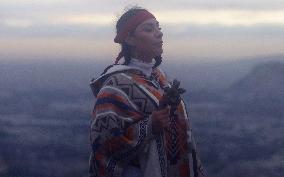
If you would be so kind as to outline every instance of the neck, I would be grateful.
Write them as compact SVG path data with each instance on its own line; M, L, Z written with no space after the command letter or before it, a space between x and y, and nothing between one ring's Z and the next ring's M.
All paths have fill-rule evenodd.
M139 52L133 52L132 55L132 57L142 61L142 62L147 63L151 63L153 58L155 58L153 56L145 53Z
M149 77L151 74L155 63L152 59L151 63L145 62L142 61L142 60L134 58L133 58L130 60L130 64L129 62L128 66L133 67L141 71L147 76Z

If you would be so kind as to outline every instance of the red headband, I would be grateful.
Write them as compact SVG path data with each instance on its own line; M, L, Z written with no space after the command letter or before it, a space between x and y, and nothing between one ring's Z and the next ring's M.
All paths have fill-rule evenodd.
M130 18L122 28L117 34L114 40L115 43L122 43L131 31L135 30L136 27L140 24L146 20L151 18L155 18L151 13L145 10L142 10L137 13L137 14Z
M130 18L122 28L117 34L115 38L114 37L114 42L117 43L123 43L125 39L131 31L134 31L137 27L140 24L146 20L151 18L155 18L153 14L152 14L146 10L142 10L137 13L137 14ZM117 64L119 60L123 57L123 53L121 51L116 59L115 64Z

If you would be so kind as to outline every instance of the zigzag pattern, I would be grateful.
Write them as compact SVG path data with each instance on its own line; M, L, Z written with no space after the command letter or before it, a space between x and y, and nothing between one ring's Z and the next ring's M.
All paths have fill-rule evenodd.
M200 164L198 168L199 173L201 176L199 177L206 177L207 176L205 171L202 165Z
M157 108L157 104L160 97L163 92L162 89L161 78L156 79L158 85L158 89L155 84L148 82L151 80L146 80L139 74L128 71L123 73L116 73L110 76L104 81L103 85L111 87L105 87L101 92L98 103L99 107L94 112L98 114L96 122L93 125L92 131L99 134L103 134L113 141L111 142L114 148L116 149L105 155L105 146L110 145L104 141L100 142L98 135L96 141L94 148L96 153L94 157L96 161L94 170L97 170L99 175L107 172L109 176L117 176L122 167L120 163L125 160L127 161L133 158L139 152L138 150L146 135L148 128L147 126L148 116L144 116L146 114L151 114L153 110ZM197 161L197 156L192 153L192 159L187 152L186 133L179 118L187 118L187 114L179 112L176 116L179 117L171 117L172 120L167 131L156 136L155 137L157 151L154 153L157 153L159 160L160 173L159 177L167 177L168 175L172 175L176 177L187 176L196 176L200 177L205 176L204 171ZM124 147L124 140L121 146L118 140L120 137L115 135L120 135L128 124L132 126L131 129L135 130L135 136L134 138L135 146L131 145L129 149ZM107 116L112 108L119 116L111 115ZM133 136L132 131L127 131L128 135L131 137ZM139 120L138 124L133 124L134 120ZM144 115L140 114L137 108L144 113ZM168 84L165 77L164 85ZM141 115L143 116L142 122L141 119ZM124 117L124 115L129 116L130 117ZM183 169L188 168L187 171ZM160 77L158 74L156 77ZM123 150L121 152L119 148ZM133 141L128 142L133 143Z
M99 118L95 120L94 126L92 127L94 131L99 133L103 131L103 130L107 130L110 127L111 123L116 125L117 124L122 126L121 120L120 120L113 116L106 116Z
M167 175L167 167L166 158L164 152L164 146L163 137L161 133L159 136L156 136L157 149L159 157L160 168L162 177L166 177Z
M169 127L169 131L167 131L167 142L168 140L167 147L168 157L170 161L171 164L176 164L179 154L179 148L178 144L179 141L177 128L175 120L175 116L171 117L171 122Z
M118 80L116 76L113 76L115 77L111 77L107 82L106 85L110 85L118 87L120 89L128 95L133 102L139 109L142 112L146 114L151 114L152 110L153 112L153 107L151 106L149 106L148 99L143 92L142 94L141 91L137 88L138 87L134 84L127 78L126 77L127 81L122 81ZM138 95L137 93L141 92ZM135 92L136 94L134 94Z

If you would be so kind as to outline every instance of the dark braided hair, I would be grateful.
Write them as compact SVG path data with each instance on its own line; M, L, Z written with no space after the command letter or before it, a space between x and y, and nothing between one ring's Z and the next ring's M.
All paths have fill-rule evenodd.
M140 11L145 9L142 8L137 6L134 6L126 11L118 20L116 24L116 32L118 33L126 23L129 19L130 18L135 15ZM127 65L130 63L131 57L131 46L129 45L125 42L124 41L121 45L121 52L123 53L125 61L124 61L123 65ZM162 56L156 56L155 58L154 56L155 62L155 63L153 67L154 68L158 67L162 62ZM106 73L108 69L112 67L117 64L112 64L106 68L102 74ZM133 35L134 31L133 31L128 35Z
M117 22L116 27L116 31L117 33L121 31L119 30L122 30L122 28L128 20L130 18L135 15L140 11L143 10L147 10L137 6L134 7L133 7L128 10L121 16ZM124 55L125 60L126 61L122 64L127 65L130 63L131 57L131 46L130 46L125 42L124 41L121 45L121 50ZM154 68L160 65L162 61L162 57L160 56L158 56L154 58L156 62L154 66ZM133 31L129 34L132 35L134 31Z

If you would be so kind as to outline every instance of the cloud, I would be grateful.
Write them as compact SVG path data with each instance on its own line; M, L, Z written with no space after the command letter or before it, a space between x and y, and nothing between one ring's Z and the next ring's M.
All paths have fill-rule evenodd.
M214 24L224 26L250 26L260 24L271 24L284 25L284 11L260 11L238 10L232 10L226 9L228 10L194 10L174 11L156 12L157 15L162 23L179 24L186 24L207 25Z
M154 13L159 21L164 24L205 25L235 26L250 26L262 24L284 25L284 11L268 11L260 10L256 11L246 10L234 10L230 9L224 10L220 9L216 10L210 10L196 9L194 10L182 10L160 11L155 11ZM3 26L25 27L33 25L38 25L42 24L51 25L99 25L103 26L115 24L116 18L113 14L107 13L81 13L75 14L63 13L61 14L51 14L44 16L20 17L14 18L16 17L8 18L2 17L1 22Z
M162 23L169 24L182 24L205 25L239 26L247 26L259 24L271 24L284 25L284 2L281 0L252 0L248 1L224 0L220 1L204 0L195 1L181 0L172 1L168 0L164 0L163 3L156 1L148 1L142 0L137 4L147 8L155 14ZM21 28L33 25L92 25L114 25L118 17L127 5L134 5L138 1L116 0L117 1L107 0L102 1L98 0L86 0L82 1L78 0L48 0L42 1L28 0L24 1L20 0L12 0L8 1L0 1L0 25L17 27Z
M167 10L174 9L184 10L193 9L206 9L210 10L219 9L230 9L251 10L283 10L284 8L284 4L282 0L251 0L247 1L235 0L218 0L220 1L204 0L193 1L185 0L178 0L176 1L168 1L164 3L161 6L161 3L157 1L153 1L148 3L145 2L146 5L149 5L149 7L153 7L152 10L159 9L159 8Z
M176 1L168 0L164 0L162 4L160 1L155 1L139 0L141 1L133 0L115 0L117 1L109 0L103 0L105 1L97 0L83 0L85 1L77 0L47 0L43 1L29 0L21 1L23 0L10 0L8 1L1 2L2 7L24 7L41 8L45 7L50 11L54 10L56 11L61 8L61 10L68 9L71 11L84 9L86 13L86 11L106 12L107 11L118 12L122 11L126 7L130 7L133 5L137 5L153 10L157 9L161 10L180 9L178 10L195 9L224 9L228 8L232 9L263 10L274 10L278 9L280 10L284 8L284 4L282 0L251 0L247 1L227 0L221 0L217 1L207 0L192 1L186 0L174 0ZM48 7L55 7L51 8Z
M33 23L32 20L26 19L20 19L14 18L16 19L10 18L12 19L4 19L0 20L0 25L8 27L21 28L26 28L32 26Z
M44 37L33 38L27 37L17 37L13 38L12 37L8 38L0 39L0 59L35 59L39 60L56 59L70 59L68 60L77 59L90 59L94 57L106 57L115 56L118 50L119 46L114 43L112 39L108 40L104 39L97 39L91 38L87 39L68 37L52 37L54 38Z
M283 43L284 37L272 38L270 37L258 37L250 36L252 37L244 36L225 36L221 37L217 36L207 37L196 36L198 37L183 36L183 38L173 39L164 39L165 43L164 48L164 54L170 58L174 59L178 57L183 58L188 58L201 57L213 60L217 58L222 59L228 59L259 55L266 55L279 54L283 53L284 49Z
M70 15L68 14L56 17L50 17L49 19L49 23L54 24L65 25L63 24L69 25L67 24L79 25L83 24L92 25L99 25L103 26L111 24L113 21L113 15L109 14L98 14L94 13L96 14L86 14Z
M177 10L159 11L155 11L154 13L160 22L167 24L182 24L205 25L209 25L214 24L224 26L249 26L261 24L269 24L284 25L284 11L266 11L260 10L256 11L246 10L233 10L229 9L225 10L221 9L215 10L209 10L197 9L195 10ZM48 21L51 23L64 24L88 24L103 25L107 25L111 24L115 22L115 16L112 14L107 14L89 13L91 14L66 15L64 14L60 16L49 17Z
M206 0L193 1L183 0L169 1L171 0L157 1L149 1L141 0L138 4L154 13L161 24L167 44L165 42L165 50L169 55L174 54L206 55L219 56L224 54L228 55L247 54L254 52L277 52L282 50L279 40L283 40L284 32L284 0L251 0L247 1L225 0L218 1ZM123 11L124 7L138 1L118 0L82 0L47 0L43 1L35 0L9 0L11 1L0 1L0 34L1 56L55 57L84 56L112 56L116 54L118 49L113 43L113 38L115 34L115 23L118 17ZM188 45L193 50L189 53L185 46ZM235 50L229 48L234 45ZM231 46L227 44L231 42Z

